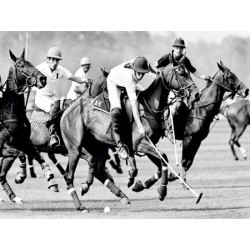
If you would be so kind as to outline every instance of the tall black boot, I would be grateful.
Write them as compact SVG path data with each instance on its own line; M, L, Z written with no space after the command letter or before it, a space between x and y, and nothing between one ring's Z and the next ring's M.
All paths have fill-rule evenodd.
M113 137L118 147L118 153L121 159L128 159L129 155L127 146L123 143L122 143L120 134L121 132L122 115L122 111L121 108L113 108L111 111L111 117L113 132Z
M57 114L60 110L60 106L59 101L60 100L56 101L51 105L51 108L49 114L49 120L47 122L46 126L49 126L50 138L49 145L50 147L54 147L59 146L60 142L59 138L56 131L55 120Z

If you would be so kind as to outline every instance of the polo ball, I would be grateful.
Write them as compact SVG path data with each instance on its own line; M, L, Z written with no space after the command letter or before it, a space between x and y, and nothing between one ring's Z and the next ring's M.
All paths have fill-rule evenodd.
M106 207L105 206L104 211L105 214L110 212L110 207Z

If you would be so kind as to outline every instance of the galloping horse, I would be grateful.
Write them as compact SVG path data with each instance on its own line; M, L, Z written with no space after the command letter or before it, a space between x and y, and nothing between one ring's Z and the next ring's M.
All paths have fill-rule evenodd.
M248 96L249 90L237 77L234 73L232 73L220 60L220 63L217 63L219 70L215 75L213 79L212 83L203 90L199 101L194 104L194 108L189 110L186 122L181 134L176 133L176 139L183 140L182 151L182 166L181 175L182 179L186 181L187 172L191 166L193 162L195 156L200 146L202 141L206 138L209 132L210 125L212 122L215 116L219 111L225 92L231 92L233 96L236 93L244 97Z
M236 145L239 149L243 158L243 159L247 160L246 149L239 144L239 139L244 132L246 128L250 123L250 101L241 99L229 105L226 105L221 108L220 113L221 113L226 117L231 128L231 134L229 142L230 147L235 160L239 160L235 150L234 145Z
M65 175L65 170L57 160L54 154L68 155L67 150L64 145L63 140L61 140L61 145L55 148L49 147L49 142L50 134L46 124L49 118L49 114L33 105L34 106L32 110L29 110L30 113L29 118L31 125L31 135L30 137L33 144L37 151L41 153L42 152L48 153L48 156L52 161L62 175ZM60 122L61 114L74 102L70 99L59 99L57 104L60 108L60 111L56 115L55 120L56 128L58 132L59 137L61 138L60 134ZM26 167L26 156L22 153L19 158L21 163L20 162L20 167L17 175L15 180L17 184L23 183L27 176ZM115 161L109 157L109 161L112 167L118 172L122 173L120 165L120 161L118 156L116 152L113 152L114 157ZM95 80L95 84L103 83L105 80L105 73L103 70L103 74ZM33 166L33 159L32 155L28 155L28 162L29 166ZM30 172L33 178L37 177L33 168L32 168Z
M88 161L89 165L93 167L95 176L98 179L116 195L122 199L127 197L122 196L120 191L105 175L102 170L104 167L107 157L108 148L115 146L111 130L111 120L109 112L104 112L92 105L95 99L86 91L84 95L69 107L65 112L61 120L61 131L64 142L69 154L69 159L66 171L65 177L67 188L75 203L76 209L81 210L85 210L80 201L73 185L75 170L80 157ZM163 133L163 113L168 107L168 97L170 90L175 91L176 95L187 93L186 89L194 90L195 86L189 75L180 76L176 69L170 65L163 69L160 74L146 90L141 92L138 97L139 104L139 109L143 125L145 126L149 137L154 143L158 142ZM129 159L130 169L129 173L135 177L137 171L134 159L134 152L146 154L149 158L158 168L157 177L157 181L160 177L163 183L158 191L161 201L165 198L167 191L166 187L168 179L167 165L162 167L161 159L158 155L147 139L141 137L133 120L129 100L124 105L128 115L124 119L126 125L125 138L127 139L126 143L129 147L130 155ZM162 156L167 160L166 154ZM105 96L105 93L100 94Z
M33 146L30 140L30 124L26 116L26 108L24 98L24 91L29 90L34 86L41 88L46 85L46 77L24 58L25 50L24 51L19 59L10 51L9 51L11 59L14 61L14 65L10 67L8 77L5 83L1 88L2 96L0 100L0 153L2 153L2 159L0 165L0 182L4 190L5 190L11 201L19 203L23 200L15 195L6 179L6 176L14 161L22 152L32 155L40 164L49 183L49 188L53 191L58 192L57 185L54 180L54 176L49 167Z

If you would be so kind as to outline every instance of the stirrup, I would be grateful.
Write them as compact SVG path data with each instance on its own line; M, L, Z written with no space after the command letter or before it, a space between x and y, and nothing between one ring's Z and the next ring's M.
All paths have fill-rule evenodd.
M121 143L119 143L118 148L118 153L120 157L120 158L125 160L129 158L129 154L128 151L129 153L127 146L125 144Z

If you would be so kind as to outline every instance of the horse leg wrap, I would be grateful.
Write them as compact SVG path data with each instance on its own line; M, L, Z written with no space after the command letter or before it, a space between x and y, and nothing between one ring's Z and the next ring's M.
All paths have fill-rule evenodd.
M14 192L12 190L10 186L6 180L3 185L2 183L3 189L4 191L5 189L5 191L9 197L12 202L16 196Z
M157 189L159 195L159 197L158 195L159 200L163 201L165 198L167 194L167 190L168 178L168 168L164 166L162 168L161 186Z
M145 189L148 189L158 181L161 176L160 177L158 173L154 175L151 177L151 178L146 181L145 181L144 185Z
M110 189L111 192L117 196L117 197L122 198L126 196L116 185L109 180L107 179L104 184L108 189Z
M69 194L70 194L74 202L75 206L77 210L81 210L81 211L85 209L86 208L82 209L83 207L80 200L79 199L75 189L74 189L73 185L69 185L67 189Z
M49 181L54 178L54 175L50 169L50 168L47 164L43 163L44 164L41 164L42 169L44 173L44 175L47 180L48 181Z

